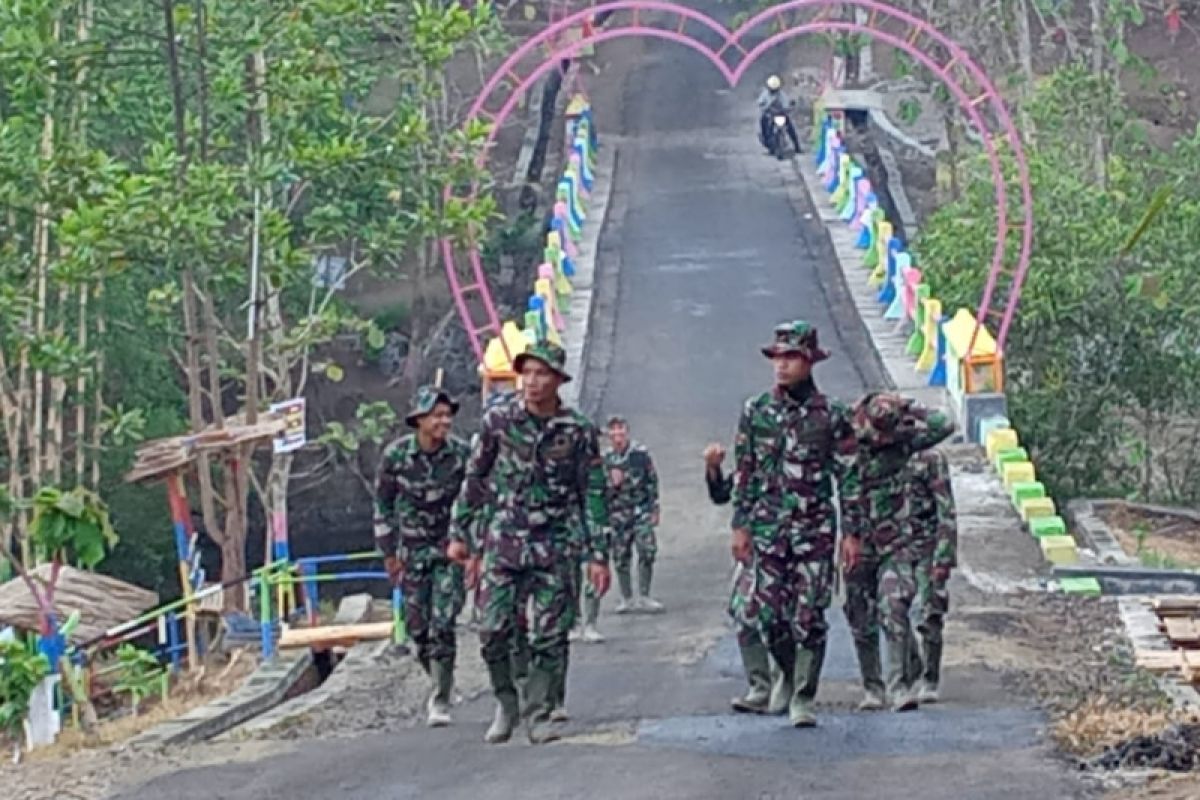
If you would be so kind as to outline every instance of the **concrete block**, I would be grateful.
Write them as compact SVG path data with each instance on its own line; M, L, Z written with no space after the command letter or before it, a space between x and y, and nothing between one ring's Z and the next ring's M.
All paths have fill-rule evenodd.
M1048 517L1057 517L1057 508L1053 499L1044 497L1026 499L1017 505L1022 520L1030 523L1035 520Z
M1001 393L982 393L978 394L963 394L961 402L962 412L960 416L964 424L964 433L973 441L978 443L984 441L981 437L981 425L983 420L998 417L1007 417L1007 400L1005 395Z
M1003 464L1000 475L1006 488L1011 492L1013 485L1019 482L1027 482L1036 480L1036 474L1034 466L1031 462L1024 461L1022 462L1011 462Z
M1059 565L1074 564L1078 562L1078 552L1074 540L1068 536L1046 536L1038 539L1044 556L1052 564Z
M992 430L988 432L986 439L983 443L987 453L989 461L994 460L997 454L1002 450L1015 448L1019 446L1019 437L1015 430L1010 427Z
M1099 581L1093 577L1073 577L1059 579L1059 584L1065 593L1093 597L1098 597L1102 595L1102 590Z
M1046 497L1046 493L1044 485L1040 482L1036 481L1014 483L1010 490L1013 504L1019 508L1024 501L1029 499Z
M1029 461L1029 455L1025 448L1021 447L1010 447L999 450L993 459L993 464L997 472L1002 472L1003 464L1014 462Z
M979 429L976 443L985 444L989 433L994 430L1007 429L1012 427L1010 420L1005 416L995 416L980 420L978 427Z
M1064 520L1055 514L1050 516L1036 517L1028 520L1029 528L1032 535L1040 539L1051 536L1063 536L1067 535L1067 531Z

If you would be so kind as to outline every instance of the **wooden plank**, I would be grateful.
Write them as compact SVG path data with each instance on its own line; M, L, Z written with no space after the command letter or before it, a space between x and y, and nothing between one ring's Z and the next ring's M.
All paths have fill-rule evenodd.
M1184 668L1184 651L1172 650L1136 650L1135 655L1135 663L1137 667L1155 673L1161 673L1182 672Z
M1200 645L1200 633L1194 620L1174 617L1168 617L1163 621L1167 636L1173 643L1183 645L1189 644Z
M369 640L383 640L392 637L392 622L378 622L353 625L327 626L308 628L287 628L282 631L279 642L280 649L320 646L326 647L334 645L351 645L358 641Z
M1159 597L1153 600L1153 607L1158 616L1200 616L1200 596L1180 595Z
M1182 659L1182 664L1181 671L1186 681L1195 682L1200 678L1200 651L1184 651L1181 653Z

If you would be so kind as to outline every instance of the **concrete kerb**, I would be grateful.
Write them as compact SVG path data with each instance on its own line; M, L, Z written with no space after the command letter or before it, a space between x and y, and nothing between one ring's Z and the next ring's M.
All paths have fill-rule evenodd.
M345 657L325 682L315 690L292 698L273 708L230 729L219 736L217 741L229 741L248 735L263 733L284 725L324 705L361 680L362 674L380 669L379 662L392 645L389 641L360 643L350 648Z
M588 217L579 246L579 255L575 262L576 274L571 280L573 289L568 314L564 315L565 329L562 334L566 355L567 371L576 378L561 389L562 399L569 405L577 407L583 395L586 379L584 367L587 363L588 345L595 286L595 274L598 245L606 224L612 194L617 155L616 137L608 137L602 143L597 155L594 184L589 206Z
M151 748L203 741L219 735L279 705L313 665L311 652L306 649L297 651L283 651L273 661L262 664L250 675L239 689L227 696L195 709L180 717L155 727L130 741L130 746Z

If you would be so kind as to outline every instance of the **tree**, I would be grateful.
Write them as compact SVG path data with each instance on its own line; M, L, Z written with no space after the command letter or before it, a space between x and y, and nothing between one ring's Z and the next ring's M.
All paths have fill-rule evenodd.
M21 744L25 721L28 715L33 692L48 672L48 663L43 655L30 651L21 642L0 642L0 731L14 742L14 760L19 759L22 749Z
M1200 233L1200 195L1186 177L1200 167L1200 133L1178 142L1168 154L1147 146L1110 83L1082 66L1062 69L1042 81L1027 107L1041 135L1027 153L1034 185L1038 240L1006 349L1010 411L1054 493L1067 496L1099 493L1176 501L1195 501L1200 467L1195 455L1200 439L1200 355L1193 344L1200 339L1200 290L1190 278L1200 264L1200 257L1179 244ZM944 207L928 221L914 247L934 292L948 308L977 303L994 239L994 196L984 165L974 161L963 200ZM1095 173L1092 133L1098 126L1110 130L1103 183Z

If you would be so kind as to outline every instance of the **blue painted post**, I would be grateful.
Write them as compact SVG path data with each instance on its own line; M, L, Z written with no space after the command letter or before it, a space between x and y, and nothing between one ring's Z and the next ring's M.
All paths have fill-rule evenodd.
M167 635L168 652L171 664L171 670L176 673L180 672L181 662L181 647L179 621L177 614L171 612L166 615Z
M947 345L946 337L943 328L943 324L946 320L946 316L942 315L937 321L936 326L937 333L936 348L936 362L928 381L929 386L945 387L947 383L947 369L946 365Z
M264 570L259 579L259 600L262 658L266 662L274 659L275 651L272 629L273 623L271 607L271 586L269 578L270 570Z

